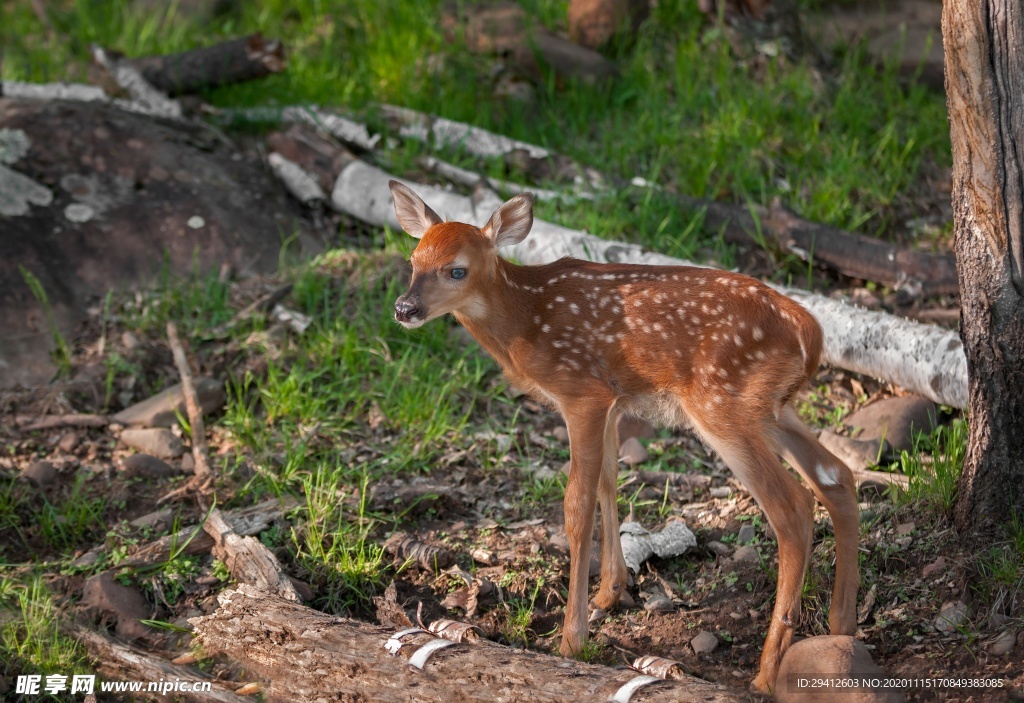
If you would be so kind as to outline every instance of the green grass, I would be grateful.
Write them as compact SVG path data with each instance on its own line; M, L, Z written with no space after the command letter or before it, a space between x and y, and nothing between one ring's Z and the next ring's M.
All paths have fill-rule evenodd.
M80 673L87 666L81 646L61 631L59 623L68 617L59 611L41 577L33 574L26 579L0 569L0 676L13 683L13 676L22 670L39 675Z
M834 57L836 68L823 74L810 64L769 61L757 71L737 61L724 38L689 1L659 2L632 45L612 50L622 76L605 86L591 86L546 79L537 82L535 104L508 103L490 96L490 63L445 40L439 27L441 0L263 0L201 25L172 8L164 16L127 1L73 0L47 6L60 38L49 40L27 3L5 3L0 11L6 42L3 78L32 80L83 79L92 41L134 55L184 50L225 37L256 31L283 38L290 52L285 74L211 91L204 97L221 107L314 102L359 111L377 102L395 103L465 121L550 147L621 178L646 177L668 188L669 193L622 191L600 203L539 204L539 216L605 236L634 239L672 255L693 256L717 234L701 231L699 214L681 211L670 192L741 202L767 203L776 197L809 219L872 233L889 234L894 224L893 204L916 179L921 162L950 163L945 100L921 86L902 86L893 67L878 68L856 49ZM565 0L532 0L524 6L549 27L564 27Z
M968 431L967 420L954 418L950 425L937 427L931 434L918 433L915 437L913 450L901 452L899 460L894 467L909 477L909 483L906 490L897 492L897 500L902 504L926 505L936 509L946 516L950 514L957 495L958 482L967 448Z

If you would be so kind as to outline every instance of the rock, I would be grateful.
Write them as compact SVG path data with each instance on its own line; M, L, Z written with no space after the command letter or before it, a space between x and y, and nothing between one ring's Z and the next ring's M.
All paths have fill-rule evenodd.
M142 639L153 632L138 621L150 618L150 608L141 594L135 589L122 585L115 580L112 572L108 571L89 578L85 583L81 605L102 621L116 623L116 634L127 640Z
M112 288L126 289L136 284L148 285L164 266L171 276L191 276L198 261L202 276L227 262L242 274L277 271L281 246L280 231L297 232L294 253L304 258L324 248L254 150L239 150L227 141L184 121L180 124L122 110L109 103L56 100L23 100L0 97L0 129L19 130L28 138L28 151L10 167L47 186L53 198L48 204L32 206L23 216L0 216L0 369L0 387L46 384L56 370L50 351L54 340L39 302L34 298L19 269L20 265L37 276L49 299L49 310L59 331L67 337L86 316L89 302ZM187 221L198 214L206 221L202 230L188 228ZM76 215L92 213L88 221Z
M753 541L756 537L756 531L753 525L745 522L740 528L737 534L737 544L745 544Z
M629 415L620 415L617 421L617 433L620 443L631 437L642 439L654 439L656 431L653 425L646 421Z
M37 487L42 487L52 482L57 476L57 472L53 464L47 461L35 461L25 467L21 473L21 477L28 480Z
M844 689L841 694L834 689L798 687L797 680L810 678L875 677L884 677L884 671L873 662L865 645L851 636L819 636L804 639L794 643L784 655L775 684L775 700L779 703L833 703L840 700L846 703L897 703L903 700L902 692L892 689L874 689L868 688Z
M176 384L143 401L135 404L112 416L112 420L127 427L170 427L177 424L177 413L187 418L184 396L181 384ZM223 382L210 378L197 378L194 382L200 406L205 415L223 407L225 400Z
M80 438L78 432L72 430L65 433L61 436L57 443L57 447L63 452L70 453L74 450L78 443Z
M755 547L749 545L745 545L736 549L732 559L737 563L748 563L755 564L760 561L759 553Z
M732 553L732 549L727 545L719 541L711 541L706 544L708 550L718 556L727 556Z
M911 522L902 523L898 525L895 529L896 534L899 536L906 536L910 534L914 531L916 527L915 523L911 521Z
M726 486L722 486L720 487L714 487L710 489L709 493L710 497L720 499L727 498L731 495L732 491L730 487Z
M719 643L716 636L709 632L702 630L690 641L691 647L696 654L709 654L716 650Z
M559 425L552 430L551 435L558 441L566 445L569 441L569 436L568 432L567 427L563 425Z
M925 566L922 571L922 578L929 579L942 574L948 569L948 562L946 558L942 556L940 556L933 562Z
M620 448L620 455L618 459L629 466L633 466L645 462L649 457L647 450L636 437L630 437L623 442Z
M1011 630L1007 630L996 637L989 645L989 652L995 656L1004 656L1010 653L1015 647L1017 639L1017 634Z
M126 429L121 434L120 440L126 445L139 451L160 459L175 459L181 456L184 452L182 441L166 429Z
M195 461L193 456L189 451L182 455L180 468L182 473L193 474L195 469Z
M824 429L818 437L821 444L854 470L863 470L878 464L879 457L879 441L855 439L842 436ZM884 456L889 453L890 449L887 445L880 454Z
M934 628L940 632L947 633L955 632L968 623L968 605L961 601L945 602L941 607L938 615L934 621Z
M651 596L644 604L644 609L649 612L662 613L674 612L676 607L670 598L662 594Z
M171 476L176 473L172 467L165 462L153 456L141 453L129 456L123 461L126 474L131 477L144 478L162 478Z
M127 353L131 354L141 347L141 343L136 335L129 331L124 331L121 336L121 343Z
M861 430L856 436L857 440L873 442L877 451L879 443L883 440L896 451L911 450L913 446L913 436L915 432L930 432L937 424L937 407L935 403L925 398L917 396L905 396L882 400L871 404L854 413L845 420L844 425Z
M138 528L149 528L155 531L163 531L169 528L173 524L174 516L174 510L169 508L160 511L152 512L135 519L130 522L131 525Z

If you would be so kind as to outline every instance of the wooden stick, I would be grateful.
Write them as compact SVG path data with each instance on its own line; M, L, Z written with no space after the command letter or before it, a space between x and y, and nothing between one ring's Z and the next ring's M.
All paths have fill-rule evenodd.
M205 480L211 473L209 464L202 409L196 393L187 357L179 338L176 326L173 321L168 321L166 326L169 344L181 380L191 432L191 446L195 467L195 480Z
M328 615L244 585L219 595L219 608L214 614L190 620L200 641L208 654L225 654L254 675L269 680L266 692L269 701L320 700L353 700L467 703L481 701L560 703L567 701L605 701L640 672L594 665L495 644L486 640L446 647L426 660L421 669L411 663L414 653L438 638L426 633L410 633L385 648L395 630L332 615ZM646 687L633 700L647 703L676 702L738 703L749 699L746 693L688 676L684 680L658 682Z
M283 44L278 40L264 38L260 33L251 35L176 54L142 57L129 60L129 64L139 71L149 84L171 96L192 93L208 88L260 78L283 71L286 66Z
M240 583L250 584L262 591L275 594L290 601L298 602L302 600L294 586L285 574L277 558L264 544L254 537L245 537L238 535L226 521L219 510L213 509L204 523L204 530L215 540L214 555L226 564L233 577Z
M110 424L110 418L104 415L88 414L67 414L63 415L38 416L20 415L15 416L14 421L15 428L22 431L29 431L68 427L102 428Z
M210 675L198 669L179 666L134 646L116 641L104 635L79 625L68 625L64 629L85 647L98 666L98 671L108 680L131 680L143 682L144 691L151 681L155 685L168 685L167 691L157 691L161 697L173 691L173 698L187 701L227 703L250 703L252 699L239 696L224 686L222 682L213 680ZM210 691L199 692L181 691L181 683L188 683L190 687L195 683L210 684ZM176 681L179 685L178 690L172 690Z

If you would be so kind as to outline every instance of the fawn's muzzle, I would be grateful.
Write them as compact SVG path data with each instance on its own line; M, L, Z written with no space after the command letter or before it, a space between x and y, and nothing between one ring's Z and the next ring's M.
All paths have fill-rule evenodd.
M406 323L415 322L421 315L422 311L418 298L407 294L400 297L396 300L395 307L395 319L401 323Z

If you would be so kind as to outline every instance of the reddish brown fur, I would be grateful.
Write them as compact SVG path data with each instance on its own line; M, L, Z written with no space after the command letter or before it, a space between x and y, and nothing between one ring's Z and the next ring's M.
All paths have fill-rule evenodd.
M832 632L852 635L857 584L856 509L851 472L804 429L788 404L818 366L823 336L815 319L798 304L750 277L711 269L605 264L566 259L542 266L517 266L500 259L491 240L474 226L444 222L428 228L412 257L414 272L409 294L422 303L425 320L450 311L498 362L512 382L550 403L564 415L569 429L572 460L565 500L566 527L570 542L570 589L562 649L567 655L579 650L586 635L587 566L595 508L600 492L603 544L601 586L594 602L598 607L613 608L625 586L626 574L619 544L615 498L615 419L620 412L639 414L665 425L690 424L722 456L759 502L780 539L779 593L755 688L769 691L795 625L813 525L811 496L779 464L776 453L786 456L833 515L837 537L838 572L832 612ZM454 264L468 269L467 280L455 283L448 276Z

